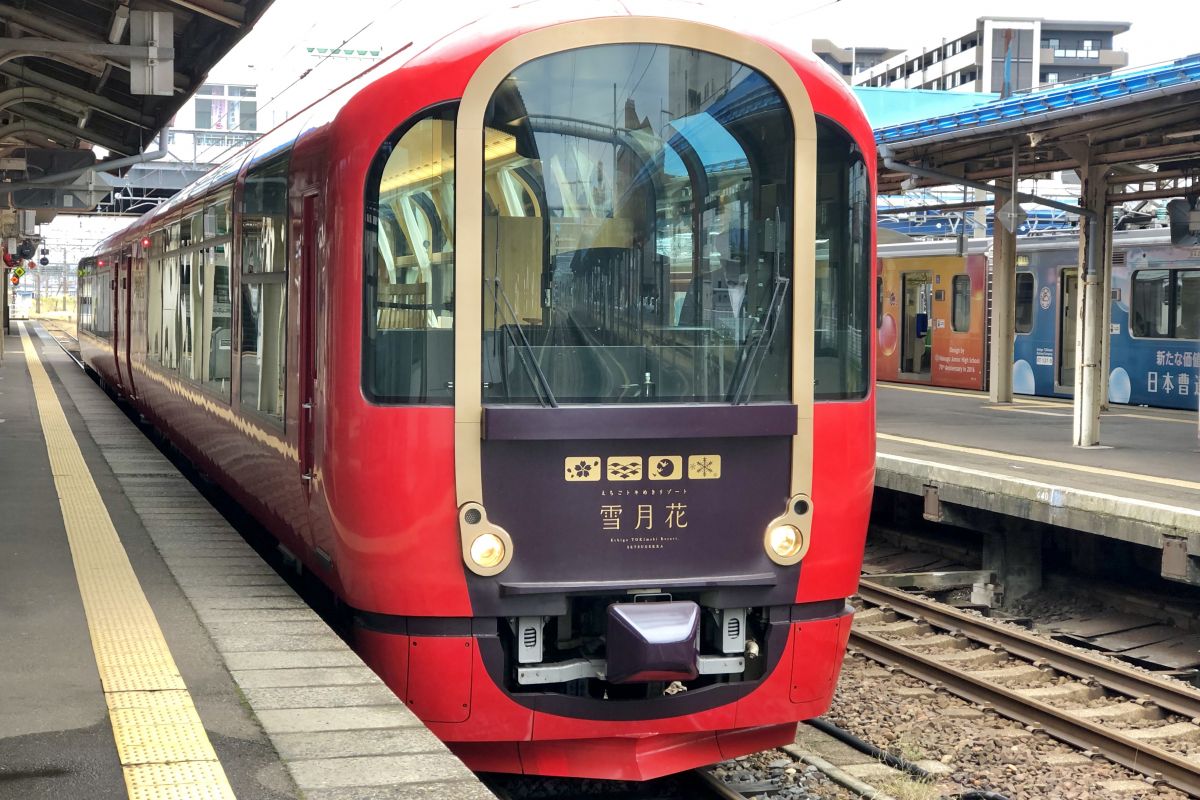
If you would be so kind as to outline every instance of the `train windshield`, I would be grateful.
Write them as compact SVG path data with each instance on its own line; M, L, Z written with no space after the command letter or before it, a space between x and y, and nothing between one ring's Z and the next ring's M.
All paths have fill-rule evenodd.
M600 45L558 53L521 65L499 86L487 110L484 135L484 399L493 403L614 403L786 401L790 398L793 158L794 138L789 110L776 87L750 67L707 52L655 44Z

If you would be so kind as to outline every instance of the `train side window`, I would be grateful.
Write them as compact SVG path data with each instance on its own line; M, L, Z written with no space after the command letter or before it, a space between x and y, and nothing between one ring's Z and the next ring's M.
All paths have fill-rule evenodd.
M209 202L204 209L204 240L201 258L202 270L199 276L203 286L202 308L198 312L202 322L198 336L198 348L203 347L203 355L197 359L197 377L205 385L217 391L228 401L230 393L232 342L231 274L229 258L232 246L229 222L230 197L226 194Z
M95 259L89 258L80 261L78 277L78 307L77 312L79 329L91 332L93 324L93 311L92 302L95 265Z
M1184 339L1200 339L1200 270L1178 270L1176 274L1175 290L1176 294L1175 311L1175 338Z
M884 284L884 280L882 276L876 277L876 325L877 329L881 328L884 315L884 293L883 288Z
M1133 336L1153 338L1169 338L1171 334L1171 274L1169 270L1140 270L1133 273L1130 310L1130 330Z
M199 341L198 330L200 321L198 313L202 301L201 264L200 252L196 248L200 238L201 214L197 213L184 218L181 229L181 251L179 257L180 281L179 307L180 327L180 372L186 379L197 379L197 364L202 357L202 345Z
M1019 272L1016 276L1015 317L1015 333L1028 333L1032 331L1033 325L1033 312L1035 280L1032 272Z
M180 326L179 313L180 279L177 255L171 255L162 260L161 324L161 363L166 369L178 369L179 357Z
M969 331L971 324L971 283L969 275L961 274L953 277L952 284L952 329L956 332L964 332Z
M871 197L866 168L860 150L849 135L832 122L818 117L816 232L817 236L814 356L815 379L814 400L850 399L865 396L867 390L870 338L866 333L869 322Z
M364 311L363 389L371 400L388 403L449 405L453 402L454 248L454 145L456 106L446 106L432 111L393 134L380 149L367 179L364 238L365 282Z
M92 331L94 335L106 340L111 340L113 311L112 304L114 293L112 284L115 274L113 267L113 256L105 255L97 262L98 266L93 283L93 304Z
M290 154L285 153L249 170L241 200L241 316L239 401L242 408L257 411L272 422L282 425L285 411L286 368L288 159Z

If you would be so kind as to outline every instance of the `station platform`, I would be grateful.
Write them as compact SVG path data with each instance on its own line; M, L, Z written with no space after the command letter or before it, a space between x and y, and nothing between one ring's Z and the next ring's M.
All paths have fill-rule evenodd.
M1196 413L1115 405L1102 415L1102 447L1080 448L1071 447L1072 413L1070 401L1018 396L1013 404L991 404L985 393L879 382L877 398L877 486L925 497L925 517L952 522L957 509L978 509L1152 547L1163 551L1163 576L1200 584L1200 449Z
M33 323L18 323L17 333L0 339L0 643L0 798L171 798L361 800L493 797L260 557L64 352Z

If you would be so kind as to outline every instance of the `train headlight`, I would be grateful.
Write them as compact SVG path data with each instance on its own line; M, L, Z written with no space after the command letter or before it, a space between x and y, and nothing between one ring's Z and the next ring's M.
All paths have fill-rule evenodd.
M785 512L770 522L764 533L763 544L769 559L782 566L791 566L801 561L807 554L811 540L812 522L812 501L806 494L798 494L789 499Z
M466 567L476 575L487 577L498 574L508 567L513 557L514 547L510 535L500 526L490 521L483 506L476 502L467 502L460 507L458 517L462 558Z
M777 557L790 560L796 556L804 545L804 541L801 533L795 526L788 524L777 524L769 530L767 540L768 546Z
M505 560L506 550L504 541L494 533L488 532L479 535L472 542L470 546L470 557L475 564L486 569L496 568Z

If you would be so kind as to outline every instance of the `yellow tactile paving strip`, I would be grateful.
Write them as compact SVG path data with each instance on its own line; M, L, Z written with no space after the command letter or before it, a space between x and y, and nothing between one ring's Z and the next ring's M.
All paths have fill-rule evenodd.
M76 441L33 342L24 327L21 336L97 664L129 797L133 800L234 800L234 793L211 744Z

